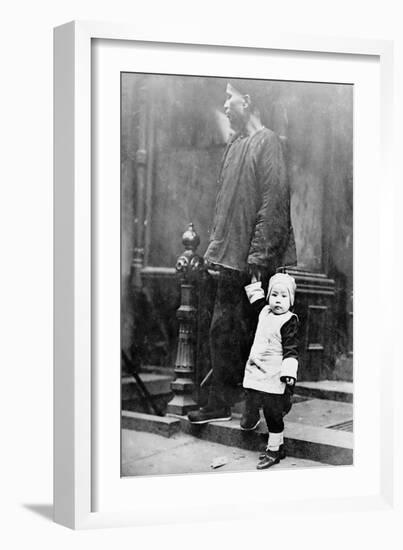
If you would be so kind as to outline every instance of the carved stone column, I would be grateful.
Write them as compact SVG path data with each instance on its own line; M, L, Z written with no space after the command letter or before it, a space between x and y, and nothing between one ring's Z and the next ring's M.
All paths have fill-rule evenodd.
M181 289L181 304L177 311L177 318L179 322L179 331L177 352L175 364L175 371L176 377L171 386L174 396L167 406L167 414L181 416L198 406L194 399L195 387L195 355L196 341L195 343L197 310L196 306L195 287L201 272L204 268L203 259L195 252L201 240L194 229L193 223L190 223L182 238L185 250L178 259L176 265L176 270L180 277Z

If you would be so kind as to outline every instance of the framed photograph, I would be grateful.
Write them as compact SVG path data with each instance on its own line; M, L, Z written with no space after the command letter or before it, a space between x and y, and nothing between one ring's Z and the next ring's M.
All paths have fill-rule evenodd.
M391 285L391 274L381 268L393 254L388 212L391 205L392 43L381 41L271 35L252 42L206 35L201 44L186 36L151 36L125 25L74 22L55 28L55 396L54 403L55 521L74 528L134 525L260 517L286 503L290 513L304 509L383 509L393 504L392 397L388 390L393 368L393 352L383 344L388 340L387 323L374 323L374 304L382 302L382 288ZM393 315L392 306L386 303L375 317Z

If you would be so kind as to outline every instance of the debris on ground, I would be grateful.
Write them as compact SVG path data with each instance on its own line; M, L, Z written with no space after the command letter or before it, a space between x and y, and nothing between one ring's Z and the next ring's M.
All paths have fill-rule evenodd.
M215 458L214 458L210 466L211 466L211 468L215 469L220 467L223 466L229 462L228 458L225 456L220 456Z
M244 458L245 458L245 454L234 453L234 457L233 455L234 460L240 460Z

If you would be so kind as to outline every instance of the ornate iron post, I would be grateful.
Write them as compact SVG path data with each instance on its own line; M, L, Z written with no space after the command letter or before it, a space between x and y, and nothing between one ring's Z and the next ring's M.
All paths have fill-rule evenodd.
M185 250L178 259L176 265L176 270L180 277L181 289L181 304L177 311L177 318L179 322L179 332L177 352L175 364L175 371L176 377L171 386L174 396L167 406L167 414L181 416L198 406L194 399L195 387L195 342L197 309L195 305L195 289L196 283L204 267L203 259L195 252L201 240L194 229L193 223L190 223L182 238Z

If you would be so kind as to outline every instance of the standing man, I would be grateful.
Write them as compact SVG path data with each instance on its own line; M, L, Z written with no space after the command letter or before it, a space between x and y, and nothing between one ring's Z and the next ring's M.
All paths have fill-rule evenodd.
M230 420L233 391L242 380L245 365L253 338L253 323L251 309L243 287L252 280L261 280L265 283L279 266L296 264L295 242L290 215L290 196L281 144L279 138L270 130L263 126L256 98L241 80L227 84L224 111L229 120L233 133L224 153L218 181L219 185L213 227L205 257L208 267L218 272L217 290L209 335L212 370L212 380L207 405L195 411L191 411L188 416L191 423L200 424L220 420Z

